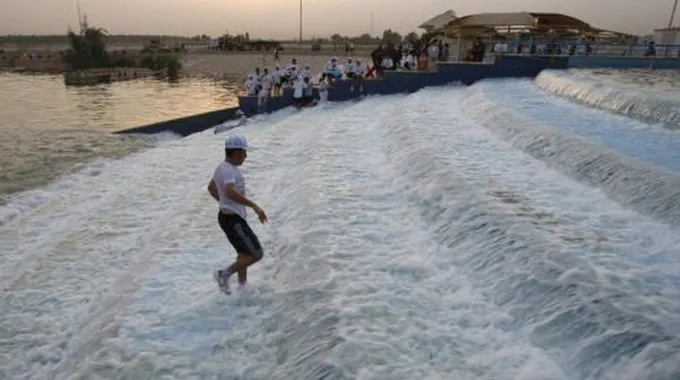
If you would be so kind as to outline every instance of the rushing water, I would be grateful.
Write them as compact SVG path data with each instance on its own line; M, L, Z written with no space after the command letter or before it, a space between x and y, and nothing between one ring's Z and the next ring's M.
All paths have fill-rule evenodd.
M228 264L234 256L216 221L216 206L204 188L221 156L222 136L204 132L181 139L160 140L155 147L114 160L98 162L47 187L40 207L16 210L14 200L0 211L19 215L0 227L0 284L4 291L0 305L0 378L331 379L596 379L600 380L675 379L680 375L680 236L675 226L674 196L657 188L644 192L652 175L676 182L677 173L662 166L654 146L632 152L603 146L578 130L579 119L570 119L572 110L554 102L541 105L559 117L544 121L531 105L495 96L493 91L527 91L523 82L493 82L466 88L427 89L408 96L371 97L358 103L331 104L298 112L288 110L255 119L237 132L247 135L252 149L243 168L251 196L269 212L269 225L251 224L266 248L265 259L251 270L249 286L228 298L218 291L211 277L212 270ZM616 123L617 118L598 111L599 120Z
M539 74L534 83L544 90L590 106L656 124L661 124L672 130L680 129L680 70L573 70L567 71L545 71Z
M184 80L178 84L171 84L153 79L83 87L66 87L61 76L0 74L0 131L2 135L0 148L0 205L5 203L7 197L16 192L41 186L65 172L79 169L83 163L96 158L122 156L154 144L157 138L141 138L137 136L113 135L113 131L232 106L236 103L234 87L200 79Z

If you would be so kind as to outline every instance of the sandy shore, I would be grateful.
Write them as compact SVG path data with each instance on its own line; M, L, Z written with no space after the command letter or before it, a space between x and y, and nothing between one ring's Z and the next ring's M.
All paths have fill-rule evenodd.
M277 63L273 59L273 53L263 53L259 54L251 53L201 54L196 53L183 56L183 75L191 77L206 77L231 81L239 86L244 83L248 73L253 72L256 67L273 69ZM309 65L313 73L320 73L324 66L335 53L315 54L304 53L296 54L287 53L282 55L279 64L281 68L287 66L292 58L296 58L299 65ZM351 57L361 59L364 65L369 62L368 52L357 52L357 54L362 54L366 56L356 55ZM336 52L335 55L343 65L349 57L343 52Z

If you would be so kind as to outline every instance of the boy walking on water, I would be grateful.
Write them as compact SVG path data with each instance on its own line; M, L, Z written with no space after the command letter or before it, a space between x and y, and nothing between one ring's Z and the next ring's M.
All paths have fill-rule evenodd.
M250 207L255 212L262 223L267 222L267 216L262 209L246 197L245 181L239 169L247 157L247 142L244 136L229 136L225 143L225 161L218 165L208 186L209 193L219 204L218 222L237 254L237 259L233 264L225 269L214 271L214 277L224 294L230 294L228 282L232 274L237 273L240 286L245 285L247 280L247 268L260 260L264 254L258 238L250 228L246 220L246 207Z

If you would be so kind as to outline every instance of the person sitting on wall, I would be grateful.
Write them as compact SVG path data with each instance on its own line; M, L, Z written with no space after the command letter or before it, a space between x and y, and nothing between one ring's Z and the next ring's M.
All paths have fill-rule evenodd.
M394 63L391 57L389 56L384 56L381 62L381 67L383 72L387 70L394 70Z
M356 66L355 65L352 59L353 58L348 58L347 62L343 67L344 74L347 79L351 80L354 78L355 74L354 70Z
M331 57L331 59L325 64L321 74L321 79L327 79L335 63L337 62L337 58L333 57ZM331 78L328 78L329 82Z
M406 70L412 70L416 68L415 61L415 56L414 56L412 51L409 51L406 57L403 65Z
M363 92L363 79L365 70L361 63L361 61L357 59L354 64L353 73L351 80L351 84L350 91L353 93L355 86L358 86L360 92Z
M648 43L648 46L644 54L645 57L651 57L656 56L655 42L653 41L652 41Z
M334 81L342 79L343 74L340 68L337 64L337 58L333 57L327 64L324 70L323 74L324 78L328 80L331 85Z

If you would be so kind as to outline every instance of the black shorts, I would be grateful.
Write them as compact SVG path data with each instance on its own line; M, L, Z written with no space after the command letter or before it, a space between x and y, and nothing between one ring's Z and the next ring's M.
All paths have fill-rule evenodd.
M262 248L257 237L243 218L236 214L226 214L219 212L218 217L219 225L238 254L244 254L251 255L262 251Z

